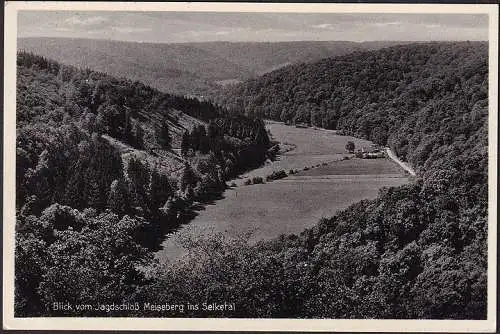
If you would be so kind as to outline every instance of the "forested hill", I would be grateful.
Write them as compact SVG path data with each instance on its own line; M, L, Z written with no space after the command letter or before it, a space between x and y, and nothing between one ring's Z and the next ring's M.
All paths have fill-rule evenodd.
M247 79L288 64L318 60L322 58L345 54L356 50L375 49L388 45L392 45L397 42L372 42L362 43L337 41L271 42L240 42L170 43L143 43L118 41L60 38L22 38L18 40L18 49L35 53L74 66L105 72L113 75L137 80L163 91L183 95L206 95L218 90L220 85Z
M16 315L47 315L53 302L77 298L63 296L66 292L79 295L82 301L91 296L86 289L103 288L90 299L105 301L105 292L114 299L125 297L143 276L136 265L148 258L143 246L154 249L158 238L164 237L165 233L193 217L193 203L216 199L226 187L225 181L242 170L265 160L269 142L263 121L242 116L230 118L221 116L225 113L209 103L163 93L137 82L112 77L105 74L64 65L30 53L21 52L17 54L16 191Z
M358 203L298 235L288 236L252 247L236 243L212 248L217 260L186 275L181 273L196 266L192 263L168 270L152 288L149 295L173 299L189 295L190 302L212 298L211 290L236 301L237 312L226 312L228 316L241 317L435 319L486 319L487 301L488 157L488 60L487 43L434 43L394 47L372 52L356 53L307 65L288 66L230 90L223 100L226 106L245 108L246 113L289 122L303 122L339 129L392 146L398 154L416 167L419 177L409 185L382 190L377 199ZM224 281L223 287L210 279L215 271Z
M118 79L102 73L78 69L30 53L20 52L17 61L17 147L18 207L22 206L29 195L37 195L39 201L45 205L53 201L71 201L67 195L78 193L90 200L91 194L81 194L70 186L86 182L77 171L92 166L92 176L109 173L104 177L97 177L91 182L102 182L99 188L91 190L100 194L98 209L105 207L104 193L108 195L112 177L121 177L120 161L114 161L112 156L121 155L126 163L132 158L144 158L166 175L181 169L183 164L191 164L193 159L199 160L211 154L212 163L218 163L226 176L233 175L239 169L247 167L243 161L249 158L240 155L235 152L250 152L249 148L256 148L255 164L263 158L269 140L262 121L243 117L224 117L225 112L210 103L160 92L141 83L123 79ZM73 202L79 209L90 202ZM101 158L107 163L93 165ZM88 152L94 152L94 156L88 156ZM52 189L45 188L50 184Z
M381 190L378 198L357 203L298 235L291 235L249 246L243 238L229 242L218 236L209 241L193 240L189 243L190 253L181 261L161 266L146 280L137 268L149 262L136 231L145 221L168 224L186 216L186 206L224 187L221 181L243 161L259 160L270 143L261 120L243 117L226 119L193 129L181 139L182 173L175 179L165 178L158 166L132 159L125 166L111 137L134 152L147 155L172 153L168 146L148 152L133 141L129 144L108 134L106 126L131 105L114 101L109 108L95 108L92 101L113 101L114 96L142 101L139 110L149 110L149 103L160 93L123 80L113 81L112 87L134 88L133 94L114 94L110 88L92 98L97 86L91 71L66 71L56 63L21 53L18 60L18 109L17 180L18 201L16 244L16 316L52 315L127 316L278 317L287 318L486 319L487 303L488 171L488 74L487 43L421 43L353 54L305 65L289 66L238 87L220 100L240 115L239 106L248 113L286 121L305 122L343 130L388 145L417 169L418 179L405 186ZM94 304L97 299L103 304L162 301L196 304L213 301L235 303L235 310L215 312L189 309L182 313L163 313L151 310L107 312L103 310L57 311L51 307L54 301ZM138 130L151 128L137 114ZM159 135L160 145L168 145L168 136ZM242 152L252 152L252 159L238 155ZM160 127L157 133L169 133Z
M219 98L220 103L231 110L244 111L248 115L295 123L304 123L325 128L341 130L383 145L388 144L404 159L419 167L423 165L434 146L440 146L443 142L449 144L453 138L464 133L468 136L482 124L487 111L487 85L488 55L487 43L475 42L439 43L417 44L390 47L376 51L358 52L309 64L301 64L285 67L239 85L228 88Z

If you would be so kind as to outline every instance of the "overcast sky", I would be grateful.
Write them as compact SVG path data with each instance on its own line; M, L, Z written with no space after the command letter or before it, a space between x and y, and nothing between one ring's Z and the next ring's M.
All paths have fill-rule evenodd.
M18 15L18 37L42 36L53 37L72 37L147 42L190 42L213 41L282 41L305 40L348 40L352 41L397 40L407 41L424 40L488 40L488 15L445 14L312 14L266 13L218 13L196 12L112 12L24 11Z

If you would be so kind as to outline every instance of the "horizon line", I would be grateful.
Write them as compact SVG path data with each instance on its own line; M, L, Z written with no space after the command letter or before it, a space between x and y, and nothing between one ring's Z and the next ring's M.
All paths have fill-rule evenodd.
M105 38L72 37L50 36L17 36L16 39L43 39L41 38L50 39L68 39L79 40L98 41L119 42L143 44L195 44L218 43L286 43L309 42L345 42L362 44L360 43L381 42L401 42L410 43L455 42L489 42L489 40L431 40L433 39L425 40L396 40L398 39L390 40L364 40L360 41L352 40L285 40L263 41L247 41L243 40L239 41L231 40L217 40L199 41L185 42L153 41L143 41L125 40Z

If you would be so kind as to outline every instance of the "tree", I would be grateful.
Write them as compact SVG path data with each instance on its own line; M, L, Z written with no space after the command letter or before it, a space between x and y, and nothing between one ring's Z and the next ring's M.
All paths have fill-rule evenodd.
M148 189L149 201L149 208L151 213L157 214L159 210L165 202L173 193L173 191L168 179L165 175L160 174L155 168L151 173L150 181Z
M131 158L128 164L127 172L129 180L130 198L131 204L136 208L140 208L144 209L148 207L147 192L146 192L148 184L149 178L149 174L147 169L140 161L135 158Z
M76 310L68 311L56 310L52 307L53 303L61 300L76 304L81 303L93 303L97 300L103 303L123 303L131 301L138 286L144 284L144 276L139 268L152 258L137 242L137 233L145 221L124 215L121 219L118 215L106 212L96 217L85 217L85 228L80 231L69 229L55 232L56 241L48 247L45 270L39 289L42 301L45 307L45 314L54 315L68 315L75 316ZM77 315L106 315L106 311L83 310ZM128 311L121 315L131 315Z
M188 132L187 131L183 134L181 142L181 154L182 156L186 156L190 147L190 137Z
M206 154L208 153L210 148L206 130L205 127L206 126L200 125L199 128L199 146L198 146L201 153Z
M100 171L93 168L89 167L85 180L84 195L86 199L87 205L96 209L101 210L106 206L107 199L105 195L106 194L105 190L101 186Z
M156 132L157 141L162 149L169 149L171 145L171 138L168 123L165 121L161 123L161 125L156 129L155 133Z
M113 181L111 185L111 189L108 198L107 207L117 214L122 214L128 212L130 208L130 198L126 185L122 179L118 179Z
M200 138L201 132L200 134L200 129L198 126L194 126L192 130L190 136L190 146L193 150L194 151L199 151L200 145Z
M194 196L194 190L192 185L188 184L185 189L184 194L183 192L183 197L187 200L191 200Z
M189 185L191 189L195 187L197 181L197 177L195 173L189 163L185 162L182 174L180 181L180 185L179 187L181 192L184 192Z
M19 317L28 316L40 316L44 314L43 306L42 305L40 295L38 291L39 285L43 278L45 265L49 254L47 254L47 243L30 233L26 234L16 232L15 255L15 287L14 291L15 295L14 303L14 308L15 316Z
M175 206L175 198L171 196L167 200L161 208L159 208L160 213L166 218L168 218L173 215Z
M133 134L134 141L132 146L133 146L138 149L143 149L144 147L144 130L140 124L140 123L136 121L134 125L134 129Z
M354 153L355 147L355 146L354 142L350 141L348 141L345 147L346 151L348 151L350 153Z

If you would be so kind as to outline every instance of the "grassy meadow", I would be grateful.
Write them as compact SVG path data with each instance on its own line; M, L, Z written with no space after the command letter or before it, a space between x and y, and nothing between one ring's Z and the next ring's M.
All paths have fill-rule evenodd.
M353 141L357 147L368 146L372 142L347 136L339 136L333 131L309 128L297 128L270 121L267 125L275 140L293 145L294 149L279 156L277 160L244 175L235 181L236 186L226 191L223 198L201 210L195 219L175 232L166 239L157 255L160 260L176 258L183 253L182 241L187 238L203 238L214 233L220 232L233 237L248 233L251 241L257 241L276 237L282 234L297 233L317 223L320 218L333 216L338 209L343 209L360 200L375 198L382 187L403 185L409 182L397 164L387 159L357 159L341 160L350 155L345 152L346 141ZM290 169L295 169L296 173L283 179L261 184L243 185L244 181L257 176L264 177L270 173L284 169L288 174Z

